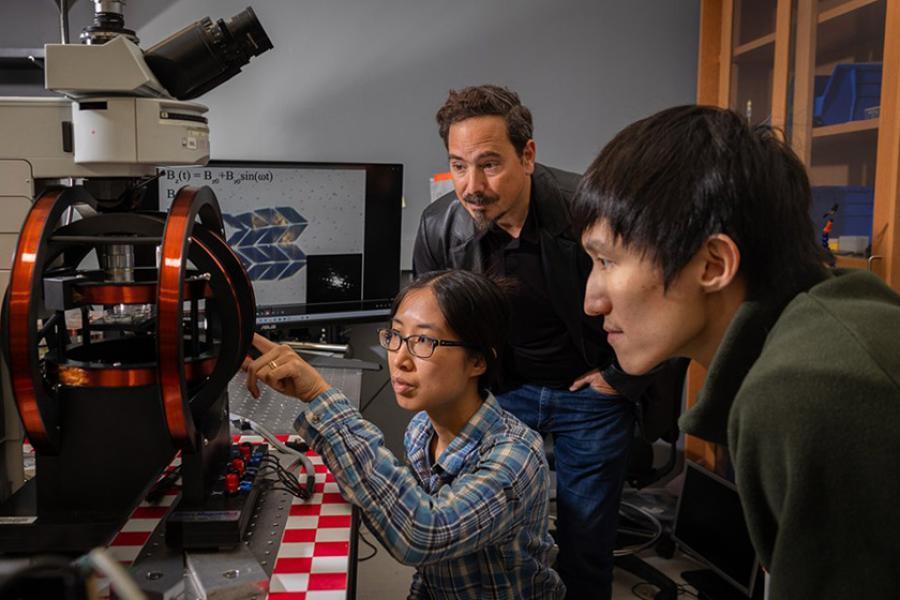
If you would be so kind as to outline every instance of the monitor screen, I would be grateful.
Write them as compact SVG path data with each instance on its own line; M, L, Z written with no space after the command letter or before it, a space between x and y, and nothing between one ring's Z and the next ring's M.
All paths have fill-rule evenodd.
M673 537L687 552L696 556L709 565L714 571L748 596L752 596L758 568L757 558L750 539L737 491L732 483L691 462L687 462L683 486L677 508Z
M253 162L247 161L211 161L207 166L162 169L158 184L160 209L166 211L182 186L208 186L214 191L222 211L227 241L236 252L252 280L256 298L258 326L287 326L322 321L385 320L398 289L400 248L403 168L398 164Z

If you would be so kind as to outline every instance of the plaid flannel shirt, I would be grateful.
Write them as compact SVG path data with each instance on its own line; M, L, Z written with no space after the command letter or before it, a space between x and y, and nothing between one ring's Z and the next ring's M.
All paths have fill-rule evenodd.
M297 419L296 429L321 456L334 475L343 495L362 510L365 520L380 542L399 562L416 567L409 598L500 599L563 598L565 589L559 577L547 564L552 541L548 533L549 474L541 438L501 407L491 394L434 465L430 464L429 449L434 430L424 411L413 418L404 437L409 463L404 466L383 444L383 434L356 411L341 392L333 388L314 399Z

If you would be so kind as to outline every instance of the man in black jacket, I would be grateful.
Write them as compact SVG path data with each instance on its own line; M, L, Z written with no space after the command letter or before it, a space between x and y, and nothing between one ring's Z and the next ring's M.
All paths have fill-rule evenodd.
M415 273L458 267L509 279L512 309L511 335L504 359L504 388L496 392L501 405L535 430L553 435L557 484L559 571L568 589L568 598L610 598L616 519L634 425L634 404L623 394L634 381L615 367L600 318L586 317L582 306L590 262L571 232L569 206L580 176L536 163L530 113L512 90L487 85L452 91L436 117L447 150L455 190L434 202L423 212L414 250L413 265Z

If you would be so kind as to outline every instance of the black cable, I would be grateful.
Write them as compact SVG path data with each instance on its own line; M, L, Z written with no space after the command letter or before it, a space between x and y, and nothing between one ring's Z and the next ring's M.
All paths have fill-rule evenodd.
M305 491L300 487L299 482L295 479L290 477L290 475L283 472L283 471L272 465L265 465L269 468L274 469L276 475L279 481L286 486L295 490L299 493L305 493Z
M280 482L289 487L291 487L299 491L302 490L298 480L293 475L277 465L271 463L267 463L260 466L260 471L267 469L272 469Z
M272 465L264 465L268 468L275 469L275 472L281 484L293 490L294 495L307 499L310 497L310 493L301 486L296 478L292 477L290 474L278 469Z
M298 488L292 485L283 483L283 481L280 486L278 481L267 480L268 486L265 491L281 491L286 492L297 498L304 500L309 500L311 497L307 491L302 488Z
M307 473L307 481L313 481L312 485L306 486L302 485L296 475L282 465L280 461L275 457L270 455L265 455L262 460L261 470L266 468L273 469L280 483L286 486L284 490L301 499L308 500L314 492L313 488L314 482L314 473Z
M265 469L272 469L278 478L279 482L289 487L297 489L297 486L274 466L272 465L263 465L260 469L260 473Z
M278 458L272 455L265 455L260 462L269 465L275 468L280 472L288 476L295 481L299 481L296 475L295 475L282 464Z
M378 550L376 546L375 546L366 539L363 534L362 529L358 529L358 536L361 541L373 551L370 555L363 557L357 559L358 562L363 562L371 559L378 554Z
M304 500L310 499L303 493L299 493L296 489L280 486L273 485L265 489L268 491L280 491L288 493L291 495Z
M389 376L382 385L378 389L365 403L361 405L360 411L361 415L381 392L391 380Z

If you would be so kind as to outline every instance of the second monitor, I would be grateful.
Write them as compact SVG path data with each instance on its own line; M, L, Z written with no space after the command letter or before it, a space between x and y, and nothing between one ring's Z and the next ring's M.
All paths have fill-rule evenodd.
M257 304L257 325L274 326L341 320L384 320L398 290L403 169L401 164L355 163L316 163L233 161L211 161L207 166L164 169L159 180L160 210L167 210L178 189L184 186L209 186L215 193L223 213L227 241L237 253L252 280Z

